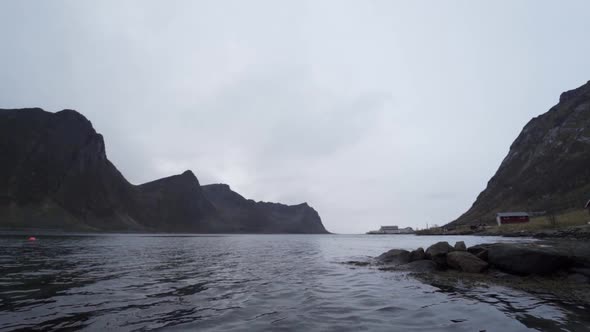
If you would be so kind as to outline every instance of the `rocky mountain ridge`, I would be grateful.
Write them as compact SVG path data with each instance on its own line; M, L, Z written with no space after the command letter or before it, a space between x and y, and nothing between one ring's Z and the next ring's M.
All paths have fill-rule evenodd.
M258 202L246 199L234 191L226 184L214 184L202 186L204 194L221 213L225 220L239 220L240 228L235 230L239 232L282 233L300 233L303 229L316 233L323 233L325 230L316 211L306 203L290 206L278 203Z
M103 138L83 115L73 110L64 110L53 114L38 108L25 109L0 109L0 155L4 156L0 167L0 229L34 228L89 231L189 232L208 233L236 232L269 233L327 233L317 212L307 205L267 207L259 203L251 204L245 203L243 211L248 212L249 218L235 213L234 204L215 196L214 204L206 194L212 191L201 186L197 178L191 171L139 185L131 185L107 158ZM224 209L231 206L233 212Z

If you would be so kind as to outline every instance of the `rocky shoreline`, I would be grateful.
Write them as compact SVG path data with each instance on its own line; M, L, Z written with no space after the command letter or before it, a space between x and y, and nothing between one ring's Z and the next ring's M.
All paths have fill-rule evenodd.
M523 230L513 231L515 230L504 230L500 228L488 229L464 230L456 230L446 231L442 229L438 230L429 230L416 232L416 235L424 236L433 235L437 236L444 235L466 235L489 236L518 237L530 237L540 239L565 239L586 240L590 240L590 225L581 225L579 226L574 226L561 228L551 229Z
M413 276L426 283L439 287L479 287L502 286L521 290L531 293L539 293L552 296L557 299L576 303L585 306L590 306L590 242L555 240L553 241L538 241L531 243L497 243L483 244L467 247L462 240L452 246L446 241L436 242L425 250L421 248L411 251L400 249L394 249L363 262L349 261L348 264L374 267L380 270L409 272Z

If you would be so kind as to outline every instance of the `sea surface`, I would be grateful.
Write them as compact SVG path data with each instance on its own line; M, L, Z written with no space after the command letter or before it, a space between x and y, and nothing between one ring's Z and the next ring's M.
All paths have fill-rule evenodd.
M384 271L368 267L356 267L342 263L374 256L393 248L413 249L443 240L451 242L462 240L468 245L490 242L527 240L486 237L421 237L407 235L135 235L68 235L38 236L38 241L29 241L22 235L0 236L0 331L31 330L146 331L150 330L191 331L411 331L584 331L590 329L590 309L549 298L501 287L442 289L419 282L407 273Z

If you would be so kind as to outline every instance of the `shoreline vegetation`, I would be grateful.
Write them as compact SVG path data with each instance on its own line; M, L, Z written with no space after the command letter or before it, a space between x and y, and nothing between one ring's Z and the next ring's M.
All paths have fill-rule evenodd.
M538 216L531 218L530 222L519 224L509 224L500 226L496 225L477 226L463 225L455 227L435 227L416 231L416 235L467 235L490 236L519 237L548 238L561 238L590 239L590 215L587 210L580 209L568 211L554 216Z
M381 271L392 271L407 272L418 280L439 288L466 289L478 287L490 288L495 286L512 288L534 294L541 294L559 300L590 307L590 243L583 241L572 241L561 239L543 240L528 243L498 243L480 244L467 248L462 240L452 246L446 241L437 242L426 249L418 248L412 251L400 249L393 249L365 261L349 261L344 263L353 266L375 268Z

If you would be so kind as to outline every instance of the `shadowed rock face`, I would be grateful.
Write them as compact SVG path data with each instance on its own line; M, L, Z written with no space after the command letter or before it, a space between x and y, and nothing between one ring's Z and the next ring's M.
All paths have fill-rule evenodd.
M67 110L51 113L36 108L16 110L0 110L0 154L2 158L0 165L0 227L17 228L53 228L71 230L162 231L193 232L247 232L318 233L325 230L315 210L306 205L290 206L267 203L255 203L244 199L236 193L230 192L244 202L244 209L233 209L234 204L212 204L205 195L195 175L190 171L137 186L130 184L106 157L104 141L85 117L73 110ZM225 212L224 207L232 207Z
M413 261L424 260L426 256L424 249L420 247L420 248L417 249L410 252L410 261Z
M532 274L549 274L554 272L559 269L571 264L571 259L568 254L555 249L522 245L495 244L488 247L488 257L489 263L501 269L510 273L525 275Z
M23 110L0 110L0 153L3 157L3 161L0 165L0 199L2 224L14 227L59 227L65 224L74 228L121 229L142 229L135 217L139 210L135 202L135 193L133 188L106 158L103 136L97 134L88 120L75 111L66 110L52 114L39 109L25 109Z
M447 265L451 267L465 272L474 273L478 273L483 271L488 267L488 263L479 258L472 254L466 251L454 251L447 254Z
M382 254L375 259L383 263L387 263L400 265L409 263L411 260L411 254L409 251L400 249L392 249L387 252Z
M229 186L225 184L214 184L202 186L205 195L220 213L225 227L234 232L279 233L310 233L323 234L328 233L322 223L318 213L306 203L290 206L276 203L258 202L246 199L237 193L231 190Z
M446 255L455 249L451 246L445 241L441 241L428 247L425 253L425 257L435 262L442 267L446 265Z
M496 173L468 211L450 225L474 224L482 222L493 223L496 212L509 211L550 211L557 212L571 208L582 208L589 197L590 189L590 129L590 81L579 88L563 93L558 104L552 108L548 112L533 119L527 124L512 145L509 152Z
M144 225L154 229L177 232L189 231L196 232L215 232L224 231L216 221L217 217L217 211L204 195L197 178L190 170L181 174L172 176L137 186L139 202L142 207L140 219Z

